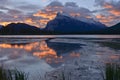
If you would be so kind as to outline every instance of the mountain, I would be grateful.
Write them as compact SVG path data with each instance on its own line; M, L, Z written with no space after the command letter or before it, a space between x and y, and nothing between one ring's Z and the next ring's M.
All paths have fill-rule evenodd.
M54 19L49 22L48 23L45 29L43 30L56 33L63 33L72 34L83 33L87 34L96 32L106 28L107 27L99 22L95 22L94 20L94 23L87 22L76 19L69 16L64 15L60 13L58 13L55 19Z
M115 25L110 27L106 30L107 33L114 34L120 34L120 23L119 23Z
M81 18L83 17L77 18L73 18L73 17L58 13L55 19L52 20L48 22L46 27L43 29L38 28L34 26L29 25L24 23L13 23L9 24L6 26L4 26L0 25L0 35L37 35L44 34L42 35L47 34L120 34L120 23L117 24L113 26L109 27L107 27L101 23L93 20L94 19Z
M0 30L0 34L11 35L25 35L32 34L30 35L35 34L40 34L40 29L34 26L31 26L27 24L21 23L12 23L10 24L9 24Z
M0 26L0 35L3 31L3 27L4 28L1 24Z
M4 26L0 25L0 29L4 28L2 27Z

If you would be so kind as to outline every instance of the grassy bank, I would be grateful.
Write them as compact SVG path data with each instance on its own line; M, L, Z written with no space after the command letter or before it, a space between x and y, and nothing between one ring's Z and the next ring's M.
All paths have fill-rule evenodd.
M3 69L3 67L0 67L0 80L28 80L28 75L26 73L16 70Z
M25 73L21 71L15 70L4 69L3 67L0 67L0 80L28 80L28 75ZM120 80L120 64L107 63L105 67L105 72L104 75L105 73L104 80ZM58 76L60 77L55 79L57 80L67 80L65 76L65 73L63 72L61 72L61 76ZM66 75L70 77L70 75L68 74ZM39 80L43 80L43 79L37 79ZM44 80L47 80L45 78ZM47 77L49 76L44 76Z
M105 80L120 80L120 64L111 63L107 63L109 64L106 64L105 71Z

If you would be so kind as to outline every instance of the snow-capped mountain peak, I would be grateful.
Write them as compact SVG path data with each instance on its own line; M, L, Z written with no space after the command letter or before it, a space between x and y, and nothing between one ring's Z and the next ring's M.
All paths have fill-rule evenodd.
M55 18L62 18L64 16L72 18L86 23L91 24L99 25L106 26L100 22L95 20L92 18L88 18L80 16L72 16L69 14L64 12L62 13L58 12L60 13L57 13L57 17Z

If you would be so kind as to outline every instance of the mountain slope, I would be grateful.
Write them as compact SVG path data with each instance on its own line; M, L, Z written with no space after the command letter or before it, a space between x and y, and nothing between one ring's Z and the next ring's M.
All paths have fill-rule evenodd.
M56 18L53 20L49 22L48 23L45 29L47 31L55 32L62 33L93 33L95 30L95 32L99 30L101 30L105 28L106 28L105 25L99 23L98 25L96 21L96 24L84 22L74 18L60 14L57 14Z
M112 33L115 34L120 34L120 23L117 24L113 26L108 28L107 32L111 33L112 35Z
M0 29L4 28L2 27L4 26L0 25Z
M107 28L103 30L100 31L101 34L120 34L120 23L119 23L115 25Z
M14 35L22 35L35 34L40 34L40 29L36 27L28 25L29 24L19 23L12 23L10 24L9 24L3 28L1 30L1 34L5 34Z

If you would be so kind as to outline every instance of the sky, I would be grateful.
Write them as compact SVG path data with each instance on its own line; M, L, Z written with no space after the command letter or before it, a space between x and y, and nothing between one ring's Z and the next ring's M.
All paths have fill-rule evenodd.
M111 26L116 24L120 22L120 0L0 0L0 25L6 25L14 22L15 23L19 23L17 22L24 23L25 23L42 28L44 28L48 22L56 17L56 15L58 12L67 14L73 17L81 17L90 18L100 22L108 26Z

